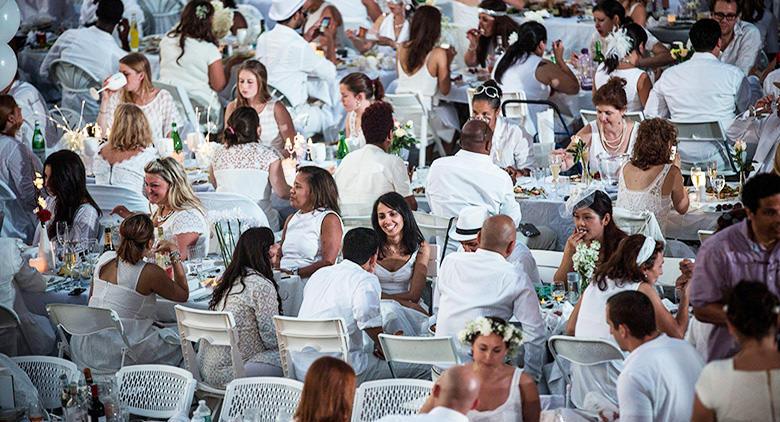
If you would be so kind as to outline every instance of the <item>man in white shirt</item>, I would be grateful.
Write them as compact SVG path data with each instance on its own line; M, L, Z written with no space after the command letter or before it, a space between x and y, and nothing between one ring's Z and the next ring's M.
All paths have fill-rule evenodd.
M379 243L376 233L370 228L356 228L349 231L344 237L343 256L344 260L338 264L319 269L307 281L298 317L305 319L343 318L348 332L349 361L358 377L359 384L366 381L392 377L388 363L376 356L382 356L378 335L383 332L380 305L381 289L378 279L373 273L376 264ZM423 378L428 374L429 367L418 365L393 364L394 374L400 378ZM295 362L296 377L303 379L305 371L299 371L299 363ZM367 344L363 343L364 333L373 341Z
M124 8L122 24L129 25L133 17L135 18L139 32L139 36L143 38L143 25L145 21L145 16L143 11L139 5L137 0L122 0ZM99 1L91 0L84 0L81 5L79 19L79 26L90 26L95 24L97 20L96 12Z
M423 422L427 421L434 422L468 422L467 413L477 407L480 388L480 382L473 370L469 366L459 365L449 369L438 378L434 385L430 395L423 407L420 414L408 416L398 416L394 415L382 417L379 421L384 422L391 422L412 421Z
M521 292L517 299L518 305L522 305L522 311L514 315L522 325L525 352L524 359L526 371L538 381L542 374L545 353L545 325L540 312L539 303L533 284L540 282L540 276L533 256L527 246L516 242L513 250L506 260L514 266L517 275L516 279ZM463 252L469 253L477 251L480 247L482 226L489 217L487 210L483 207L477 206L469 206L460 211L455 227L450 230L450 239L460 242Z
M388 153L392 140L393 122L392 105L382 102L376 102L367 108L363 114L361 127L366 139L366 145L348 155L344 158L334 174L344 215L370 215L374 201L383 194L389 192L396 192L403 196L413 210L418 207L412 192L406 166L400 156Z
M337 92L335 65L317 53L297 31L305 23L306 15L303 9L305 0L274 0L268 16L277 22L273 29L264 33L257 39L256 58L265 65L268 72L268 83L285 95L293 108L293 114L296 128L308 137L313 135L336 124L336 97L330 91ZM309 77L318 79L321 83L315 85L326 92L310 92ZM323 98L329 102L309 102L310 97Z
M607 318L611 333L620 347L630 353L625 360L623 368L618 378L617 387L620 420L640 421L657 421L690 420L694 402L695 386L704 364L700 354L685 340L671 338L657 331L652 303L646 295L637 291L623 291L609 298L607 302Z
M721 31L720 40L721 54L719 58L722 62L734 65L741 69L745 75L749 75L751 69L756 62L759 52L763 47L763 41L759 30L754 24L740 20L742 10L741 3L736 0L715 0L710 3L711 16L719 23Z
M96 78L97 85L101 84L104 79L118 71L119 60L126 55L129 50L127 39L129 28L120 28L119 37L122 43L123 49L118 46L112 35L114 29L122 18L124 7L121 0L100 0L96 13L98 21L94 26L83 28L69 29L60 36L48 52L41 65L39 71L43 77L54 77L48 74L51 63L58 59L66 60L80 67ZM78 113L81 109L81 103L84 102L84 110L83 117L85 122L92 122L97 119L98 103L86 92L77 94L63 90L62 106Z
M432 214L450 218L457 216L461 209L469 205L484 206L493 215L503 214L509 216L517 227L521 220L522 214L514 193L512 180L508 173L493 163L490 157L493 133L486 122L476 119L468 121L462 128L460 143L462 149L452 156L440 158L433 162L428 174L426 194ZM556 242L555 234L547 228L539 228L541 234L528 239L527 244L534 249L550 249Z
M34 132L35 121L38 121L42 132L45 138L47 147L53 147L59 140L56 136L56 127L47 117L48 113L46 101L36 87L29 83L20 80L18 71L15 78L10 85L0 92L0 94L4 94L11 95L21 109L24 122L21 128L16 134L17 138L26 144L31 146L32 139Z

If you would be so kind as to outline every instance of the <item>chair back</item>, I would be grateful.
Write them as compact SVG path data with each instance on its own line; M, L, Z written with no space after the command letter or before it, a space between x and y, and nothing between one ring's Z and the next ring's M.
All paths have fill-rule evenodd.
M567 139L571 138L571 133L566 123L560 110L556 104L548 100L522 99L508 99L502 102L502 114L506 116L513 107L518 107L522 105L526 107L529 105L543 105L552 109L557 116L564 131L562 132L555 132L555 135L565 135ZM538 127L535 121L534 123L534 127Z
M435 137L438 140L432 130L429 133L429 116L428 111L424 104L424 101L419 93L403 93L399 94L385 94L384 101L392 105L396 120L400 122L413 121L414 134L419 142L419 158L418 167L425 167L425 162L426 148ZM447 155L441 146L440 142L437 142L437 149L442 157Z
M394 376L392 362L434 365L440 366L445 365L456 365L460 363L459 359L454 346L452 337L448 336L444 337L422 337L400 336L385 334L380 334L379 339L386 359Z
M285 377L302 379L305 374L297 374L294 369L291 354L298 352L314 351L318 353L339 354L342 360L349 362L348 355L349 351L346 324L343 318L325 319L304 319L282 316L273 316L279 348L280 359Z
M289 109L293 107L292 106L289 100L285 95L285 94L278 89L269 84L268 87L268 91L272 98L277 101L282 102L283 105Z
M89 193L95 201L102 212L104 216L108 216L112 209L119 205L123 205L133 212L141 212L146 213L150 212L150 205L148 199L141 194L141 193L125 187L116 185L106 185L88 184L87 189Z
M225 193L233 193L245 196L259 205L265 198L270 198L271 190L268 171L257 169L214 169L214 176L217 182L216 192ZM246 183L249 179L253 183Z
M22 356L11 358L28 376L38 392L39 399L42 405L45 409L55 409L61 407L61 394L60 377L65 374L69 383L72 382L78 382L80 377L80 372L76 364L70 361L56 357L44 356Z
M207 212L209 221L218 221L225 218L233 220L236 219L241 221L249 227L270 227L267 217L259 205L248 197L238 193L216 192L196 192L196 196L200 199Z
M551 353L556 363L561 371L565 376L568 384L572 383L570 373L562 363L561 359L566 360L572 363L583 366L592 366L606 363L613 360L624 360L624 355L614 344L602 339L579 338L570 336L557 335L549 338L548 345Z
M711 230L698 230L697 233L700 243L702 243L713 235L714 235L715 231Z
M189 412L196 387L196 382L191 373L184 369L166 365L134 365L121 368L116 375L120 402L127 407L129 413L146 418L163 419L169 419L182 412Z
M101 84L100 79L85 69L79 64L63 59L52 60L49 66L49 74L53 76L55 83L60 86L63 91L69 91L75 93L87 93L92 86L98 88Z
M580 111L582 122L586 126L597 119L597 110L589 110L581 109ZM644 113L641 111L636 111L634 112L628 112L624 115L627 120L637 123L639 123L645 119Z
M503 116L510 119L518 119L520 125L522 127L529 113L527 104L523 103L510 103L504 111ZM502 103L508 100L526 100L525 92L521 91L515 92L506 92L502 93L501 100ZM473 98L476 92L476 88L468 88L467 92L469 111L469 116L473 115Z
M200 370L192 344L204 340L212 345L225 346L229 347L233 366L234 378L241 378L244 373L244 363L238 348L238 336L234 317L231 312L221 311L213 311L189 308L181 305L174 305L184 361L187 368L197 381L202 381Z
M537 266L541 280L544 283L550 284L554 283L554 275L560 266L563 258L563 252L531 249L531 252Z
M179 19L183 3L178 0L139 0L139 5L143 11L145 16L144 29L144 34L165 34L176 24Z
M169 92L173 99L177 109L178 115L185 119L191 126L193 130L197 130L199 127L199 122L193 105L186 90L180 86L168 84L158 81L153 81L153 86L159 89L163 89ZM183 125L186 122L176 122Z
M344 234L351 229L361 227L372 228L371 218L373 205L372 203L365 203L361 204L357 203L342 203L340 206L343 229Z
M417 414L432 390L433 382L427 380L405 379L391 379L365 382L359 386L356 392L352 415L352 422L372 422L388 415L400 415L409 416Z
M223 422L229 422L242 415L247 409L257 409L260 413L261 421L291 420L298 406L304 383L296 380L278 377L251 377L232 380L226 387L226 391L219 420Z
M681 262L685 258L675 258L665 257L662 268L663 273L661 277L657 280L657 285L664 286L670 286L674 287L677 279L681 274L679 266Z
M16 195L10 188L7 184L0 180L0 215L9 215L11 212L6 204L16 201ZM10 237L4 228L4 226L2 223L2 219L0 219L0 236L5 237Z
M659 224L655 216L652 212L646 210L639 213L636 213L616 206L613 210L613 217L616 225L625 232L630 235L637 234L641 234L659 241L665 242L663 233Z
M413 211L414 217L425 239L430 242L435 241L442 240L447 236L450 225L454 218L449 218L432 214L419 211ZM444 249L444 245L439 245L443 247Z
M719 122L680 122L672 120L671 122L676 128L678 132L678 151L681 161L681 170L684 175L690 175L690 169L695 164L705 168L706 163L714 161L718 163L718 174L729 176L737 174L733 159L733 152L724 131Z
M433 244L429 244L429 258L427 268L427 272L426 277L436 279L438 276L438 271L441 263L440 254L440 250L439 245Z

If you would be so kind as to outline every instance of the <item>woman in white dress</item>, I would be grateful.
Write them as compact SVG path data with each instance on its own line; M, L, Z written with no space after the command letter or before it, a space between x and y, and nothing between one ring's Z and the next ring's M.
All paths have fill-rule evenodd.
M119 71L127 78L127 85L118 91L103 90L97 123L105 134L112 130L117 106L123 103L131 103L140 107L146 117L151 130L151 139L158 139L168 137L172 128L172 123L183 124L172 96L168 91L156 88L152 85L152 76L150 64L145 55L141 53L131 53L119 60ZM105 86L108 81L103 81Z
M175 243L162 240L155 245L154 226L147 214L134 214L125 219L120 226L120 244L118 250L104 253L97 261L89 297L89 307L113 309L120 317L130 348L125 359L125 365L142 364L164 364L178 366L182 359L181 347L176 330L172 328L163 329L155 325L157 296L176 302L187 302L189 293L185 269ZM86 336L72 336L71 347L81 352L73 356L89 356L89 362L76 362L81 366L118 369L121 359L120 349L125 345L115 331L103 331ZM173 279L161 268L154 264L147 264L143 258L153 252L169 255L173 269Z
M490 153L493 163L504 169L515 179L519 176L528 175L534 164L533 139L521 126L512 123L501 115L502 90L495 81L489 80L477 88L472 99L473 117L486 121L493 133L492 144Z
M274 233L268 228L255 227L247 230L239 237L234 250L231 262L222 274L220 282L214 290L209 306L210 311L230 311L235 319L239 353L244 364L244 377L267 376L283 377L273 320L273 316L282 314L281 301L270 261L269 249L274 243ZM198 352L199 367L205 381L210 384L222 388L234 378L232 360L228 346L214 346L202 339Z
M627 111L627 99L624 87L626 83L625 79L615 77L608 80L593 96L593 101L596 107L597 118L584 127L575 135L566 150L556 150L555 153L562 155L564 163L561 170L567 170L574 166L573 153L577 139L582 140L588 150L589 170L592 174L600 169L600 156L614 156L622 154L631 155L637 135L639 125L624 116Z
M377 18L368 33L374 36L374 39L362 38L353 30L349 30L345 31L347 37L361 54L365 53L377 45L377 52L389 56L395 56L397 45L404 42L408 41L410 28L409 19L414 11L415 3L410 0L393 0L387 2L387 6L390 11L390 14L384 14Z
M361 127L363 112L372 104L376 101L381 101L384 96L384 89L379 78L373 80L364 74L359 72L354 72L344 77L341 81L339 86L342 104L347 113L345 121L345 135L351 151L353 151L363 147L367 143Z
M681 214L685 214L689 206L688 192L683 183L683 178L680 168L680 157L678 153L671 159L673 147L676 143L677 132L674 126L665 119L655 118L640 122L636 143L630 160L620 169L617 201L615 206L638 213L646 210L652 212L663 230L667 225L669 215L672 209Z
M510 34L519 32L519 26L511 17L506 15L507 5L503 0L484 0L479 3L478 16L478 27L470 29L465 33L470 45L464 55L465 66L486 68L489 72L493 70L495 62L500 57L495 57L494 52L500 39L502 48L506 49L509 45Z
M96 184L122 186L137 192L142 193L144 185L144 168L147 163L157 158L158 154L154 146L149 124L145 112L135 104L129 103L117 104L112 121L112 129L109 135L109 141L102 145L95 158L93 168Z
M480 381L480 389L476 407L466 415L470 422L536 422L540 420L541 404L535 380L522 369L507 363L513 354L517 353L520 346L521 334L519 330L500 318L488 316L479 318L467 324L465 328L459 335L459 339L462 343L470 345L473 362L469 366ZM430 397L421 409L421 413L426 413L431 410L433 403Z
M216 150L209 168L209 179L218 192L230 192L242 194L257 202L266 215L272 230L279 230L279 213L271 207L271 189L281 199L288 199L290 195L290 188L287 184L282 167L280 154L274 149L258 142L257 138L260 131L258 115L253 108L241 106L232 113L224 131L224 147Z
M379 254L374 273L379 280L382 291L382 310L385 327L395 319L399 326L387 330L393 332L400 330L406 335L420 336L428 319L427 310L422 302L421 298L425 285L430 257L430 249L419 229L409 206L401 195L395 192L389 192L382 195L375 201L371 218L373 227L379 239Z
M607 36L604 62L599 65L594 77L594 88L593 95L595 96L596 90L605 85L610 78L615 77L626 79L627 111L632 112L643 111L653 84L645 71L637 67L638 59L642 57L647 36L643 28L633 22Z
M44 163L44 185L49 195L47 207L52 214L52 218L47 222L45 228L50 239L55 240L57 236L57 223L66 223L68 227L67 241L74 245L77 250L84 250L87 240L97 240L100 235L100 218L101 212L98 206L87 190L85 168L79 156L70 150L61 150L49 155ZM62 246L55 242L57 251Z
M248 60L238 68L237 77L236 98L228 104L225 113L225 124L227 125L230 117L235 110L240 107L252 107L259 116L260 134L260 142L264 145L276 149L279 153L286 154L284 147L284 140L294 138L296 132L291 116L284 104L273 99L268 89L267 80L267 71L264 65L256 60Z
M725 307L726 324L731 332L736 338L741 350L732 358L712 361L703 368L695 389L696 393L692 418L693 422L780 420L780 352L777 347L777 321L780 310L778 298L769 290L764 282L750 281L743 281L735 286Z
M338 190L332 175L324 169L312 165L299 168L290 192L290 204L298 210L286 219L283 230L280 251L281 255L279 263L281 270L307 279L319 268L335 264L340 253L343 234L343 226L339 215Z
M347 38L344 32L344 23L339 9L331 3L324 0L306 0L303 6L306 16L303 29L304 38L310 42L314 41L319 43L324 52L327 59L335 63L336 59L336 49L340 47ZM323 28L323 20L328 19L328 25Z
M606 302L613 295L622 291L631 290L642 292L649 297L653 305L657 325L660 331L673 338L683 338L688 325L688 298L686 286L692 274L693 264L687 260L680 262L681 275L676 282L680 300L677 316L673 316L662 303L661 298L655 289L655 284L662 273L664 244L637 233L622 240L614 254L595 270L592 283L586 288L568 320L565 334L585 338L599 338L615 343L605 316ZM586 367L573 366L572 370L575 380L572 387L572 401L578 408L582 408L589 392L598 394L617 405L616 382L623 363Z
M162 239L175 241L183 259L188 259L189 247L204 243L208 251L208 238L210 231L205 215L205 211L200 201L194 193L189 183L183 165L171 157L150 161L145 167L144 192L151 205L152 219L157 230L162 229ZM125 206L119 205L110 212L126 219L131 213Z

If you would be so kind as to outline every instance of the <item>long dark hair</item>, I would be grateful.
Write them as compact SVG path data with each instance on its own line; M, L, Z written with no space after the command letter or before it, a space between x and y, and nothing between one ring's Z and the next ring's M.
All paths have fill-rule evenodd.
M645 44L647 40L647 34L641 26L632 22L622 26L626 30L626 34L631 40L631 49L629 53L636 51L638 54L641 46ZM604 59L604 65L607 74L610 74L617 69L619 62L623 59L613 56L609 56Z
M778 298L768 288L765 282L742 280L728 294L726 314L728 320L740 334L748 338L758 340L762 339L768 335L777 332L776 323L778 312Z
M56 196L56 200L52 219L47 231L50 238L54 238L56 234L56 222L67 222L68 226L73 226L75 215L82 204L87 203L96 209L100 216L101 210L87 190L86 183L86 173L84 165L80 158L75 152L68 150L60 150L48 156L43 166L51 168L47 183L54 192L49 191L49 194Z
M589 208L593 211L603 220L609 214L610 220L604 230L603 240L601 244L598 263L606 262L613 254L616 250L621 240L629 236L619 228L614 222L612 201L607 194L602 191L598 190L594 192L592 202L584 200L574 207L574 211L585 208Z
M179 36L179 44L181 52L176 61L178 64L185 51L185 44L188 37L218 45L218 41L212 31L212 21L214 14L214 8L208 0L192 0L182 9L180 21L176 27L167 35L171 37ZM199 18L197 12L198 8L202 8L205 7L205 17Z
M615 0L601 0L593 7L593 11L600 11L606 15L609 19L613 19L616 15L619 19L618 25L622 25L632 21L632 19L626 17L625 13L626 13L625 9L619 1Z
M761 0L746 0L741 2L741 12L740 10L741 19L747 22L754 23L758 22L762 19L765 12L764 2ZM713 6L715 1L713 0ZM739 7L740 2L738 2Z
M617 286L621 286L626 283L644 282L644 276L643 269L651 268L655 264L656 256L664 251L664 243L655 241L655 248L650 258L643 262L638 264L636 260L645 240L645 236L641 234L635 234L625 238L619 243L617 248L607 261L598 266L594 273L594 279L599 289L603 291L607 289L607 279L612 280Z
M246 286L244 278L252 273L256 273L261 275L272 283L277 297L279 314L282 315L282 303L279 293L279 288L273 276L269 250L275 242L273 231L266 227L255 227L246 230L238 239L233 253L231 262L224 271L221 281L214 290L209 305L209 310L215 310L222 300L229 294L237 282L241 284L241 290L232 294L242 293Z
M405 66L405 71L410 74L416 71L425 64L425 59L437 44L441 34L441 12L436 7L428 6L422 6L416 10L411 23L409 40L403 44L407 49L407 54Z
M306 166L298 168L298 173L305 175L310 188L309 192L312 197L313 209L328 209L333 211L340 215L339 198L338 189L332 175L328 171L316 166Z
M507 16L495 16L493 26L493 35L490 37L480 35L477 46L476 52L477 60L480 65L485 66L491 42L496 41L498 36L502 36L502 41L503 47L507 47L509 35L513 32L519 32L519 25L511 18ZM479 4L479 8L489 10L500 12L505 12L507 7L503 0L484 0Z
M498 83L501 83L503 74L513 65L520 60L526 60L536 49L542 41L547 42L547 33L545 27L539 23L532 20L521 25L518 30L518 39L514 44L510 45L505 54L496 66L495 74L495 78Z
M403 222L402 236L401 243L406 252L410 255L418 250L420 245L425 240L417 224L411 209L402 196L396 192L389 192L380 196L374 203L371 218L373 228L379 239L379 248L378 259L385 259L384 251L387 241L387 236L380 226L378 219L378 207L380 203L388 207L397 212L401 215Z
M252 107L242 106L236 109L230 116L223 132L223 139L227 148L241 144L257 142L258 138L257 131L259 124L259 118L257 113Z

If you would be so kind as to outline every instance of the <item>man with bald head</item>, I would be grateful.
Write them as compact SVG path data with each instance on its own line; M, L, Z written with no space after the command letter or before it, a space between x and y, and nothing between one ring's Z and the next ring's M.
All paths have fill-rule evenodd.
M420 410L421 414L410 416L387 416L379 420L383 422L417 421L456 422L468 422L466 414L477 406L480 387L480 382L473 370L466 365L458 365L447 370L435 383L430 396Z

